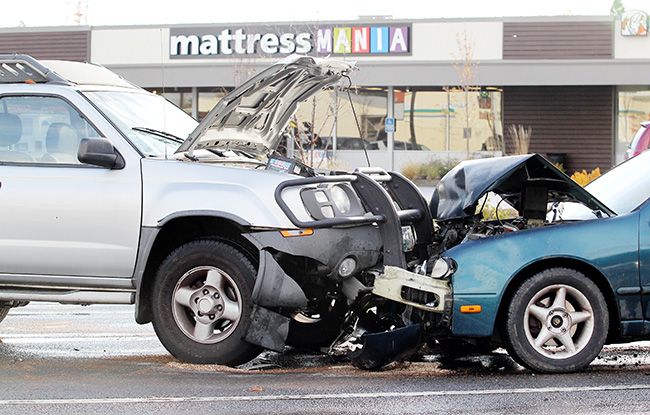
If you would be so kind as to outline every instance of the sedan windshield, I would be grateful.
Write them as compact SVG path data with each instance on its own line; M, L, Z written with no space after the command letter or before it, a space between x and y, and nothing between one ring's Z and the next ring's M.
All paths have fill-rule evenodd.
M586 186L587 190L607 206L619 215L631 212L639 206L650 197L650 180L647 179L650 172L650 152L639 155L619 165L612 170Z
M133 92L127 91L90 91L83 94L98 107L101 112L145 155L153 157L161 157L173 154L180 145L194 129L198 123L192 118L179 108L172 104L161 96L140 91Z
M646 180L650 172L650 152L645 152L619 165L584 188L617 214L620 215L629 213L637 208L650 197L650 180ZM575 203L563 203L560 214L560 220L589 219L597 216L583 205Z

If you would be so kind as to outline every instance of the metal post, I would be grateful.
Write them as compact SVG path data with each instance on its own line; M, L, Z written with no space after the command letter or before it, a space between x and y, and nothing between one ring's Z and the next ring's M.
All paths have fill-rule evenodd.
M464 132L464 137L466 141L466 158L469 159L470 157L470 140L471 136L470 123L470 117L469 110L470 112L469 103L469 92L466 86L465 91L465 109L466 121L467 137L465 137L465 133Z
M389 163L388 170L393 172L394 168L394 132L387 132L387 150L389 153ZM387 93L387 118L394 118L394 87L389 85Z
M191 98L192 104L191 115L194 119L198 120L199 110L198 95L198 88L196 87L192 87L191 92Z
M333 121L332 134L332 159L336 161L337 143L337 135L338 113L338 90L339 89L335 88L333 97L334 101L332 104Z
M287 140L287 151L286 156L291 159L293 159L295 155L295 137L292 132L288 135Z
M449 158L450 146L451 141L450 130L451 127L450 122L450 113L451 107L450 92L449 87L446 87L447 99L446 123L446 132L445 149L447 153L447 157Z

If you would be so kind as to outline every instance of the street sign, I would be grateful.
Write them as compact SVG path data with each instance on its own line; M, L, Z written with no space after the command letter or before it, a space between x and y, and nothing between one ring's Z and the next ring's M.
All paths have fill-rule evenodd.
M388 133L394 133L395 131L395 118L388 118L388 116L385 120L385 132Z

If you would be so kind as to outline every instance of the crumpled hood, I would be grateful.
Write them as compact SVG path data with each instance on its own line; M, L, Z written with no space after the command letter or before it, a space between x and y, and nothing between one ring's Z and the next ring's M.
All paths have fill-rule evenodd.
M528 181L543 181L549 190L549 201L563 202L568 201L581 203L593 210L599 210L611 216L616 214L539 154L528 155L512 156L463 161L446 174L438 184L432 196L430 207L433 219L442 220L466 217L474 215L478 201L488 192L496 193L514 208L520 210L521 196L524 183Z

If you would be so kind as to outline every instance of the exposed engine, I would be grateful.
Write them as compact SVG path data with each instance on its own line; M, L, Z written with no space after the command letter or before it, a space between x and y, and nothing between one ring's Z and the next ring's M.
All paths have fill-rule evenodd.
M471 218L455 219L436 222L434 229L433 241L431 250L432 256L437 256L441 253L457 245L471 240L500 235L505 233L514 232L530 228L528 221L524 218L517 218L500 221L482 221L476 217Z

